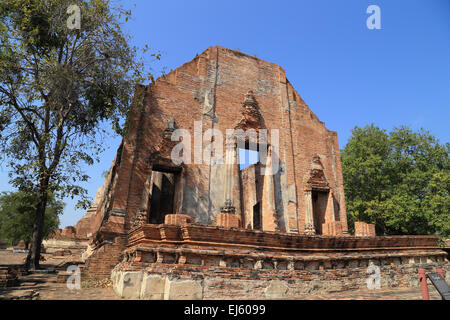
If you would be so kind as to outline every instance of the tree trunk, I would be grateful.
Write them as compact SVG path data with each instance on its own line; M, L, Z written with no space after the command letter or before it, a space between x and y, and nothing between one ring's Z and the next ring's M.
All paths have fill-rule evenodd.
M47 189L48 191L48 179L43 179L40 184L38 191L38 201L35 218L32 237L31 242L31 246L26 259L25 266L27 270L35 270L39 269L39 264L41 247L43 232L44 219L44 215L46 208L48 196Z

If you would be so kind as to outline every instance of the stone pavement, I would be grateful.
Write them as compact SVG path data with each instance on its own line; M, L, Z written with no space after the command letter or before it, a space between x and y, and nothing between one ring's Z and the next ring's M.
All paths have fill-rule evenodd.
M42 260L40 264L42 268L46 269L51 268L55 269L60 265L66 263L75 261L74 264L81 260L81 256L79 255L57 256L53 256L53 254L42 253L41 256L45 260ZM19 265L23 264L27 255L26 253L14 253L10 250L0 249L0 266Z
M22 264L27 255L26 253L14 253L10 250L1 249L0 252L0 265L7 265Z
M20 277L20 284L19 286L3 289L0 288L0 300L7 300L11 299L28 300L32 299L35 300L121 300L121 298L116 296L112 288L83 288L70 290L65 283L57 283L56 280L57 273L51 274L32 274ZM37 292L37 295L32 296L33 292Z

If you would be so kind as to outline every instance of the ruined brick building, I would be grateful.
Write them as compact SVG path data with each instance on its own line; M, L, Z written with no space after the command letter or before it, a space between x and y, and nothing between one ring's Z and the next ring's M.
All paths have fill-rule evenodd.
M165 214L185 214L195 218L196 222L204 225L215 224L218 215L226 200L223 182L228 171L226 165L194 161L190 164L174 165L170 156L175 143L170 140L174 127L189 130L194 137L194 121L201 121L202 134L210 128L224 132L229 128L256 129L279 130L279 155L280 169L273 177L260 175L261 166L257 164L240 171L237 159L232 170L232 201L234 205L236 219L233 226L254 229L254 220L261 219L261 229L269 231L280 230L287 233L340 234L347 232L343 184L338 143L336 132L331 131L314 115L289 82L283 69L277 65L234 51L218 47L207 50L193 60L156 81L155 85L143 87L136 93L134 110L130 114L129 132L119 149L118 154L105 186L105 198L99 209L105 221L113 223L124 232L130 229L136 216L144 214L146 222L163 223ZM272 180L264 185L271 190L263 190L265 177ZM254 109L254 114L248 111L249 107Z
M239 52L218 46L209 48L192 60L149 85L137 87L128 119L128 129L104 185L98 192L93 206L75 228L81 233L91 238L91 245L85 253L86 263L83 268L83 276L111 276L117 293L127 297L160 299L230 297L277 297L292 296L313 290L315 281L329 279L328 286L341 289L362 286L367 276L362 276L370 263L390 265L394 260L397 265L410 267L419 258L436 264L443 263L445 253L437 248L437 237L375 237L374 225L357 223L355 236L348 235L342 174L337 134L326 127L309 108L287 79L285 71L279 66ZM258 136L243 136L243 144L238 144L238 139L223 141L224 158L235 161L223 163L216 157L202 158L206 146L220 138L213 134L228 129L254 130ZM193 155L187 163L174 164L171 154L178 142L171 138L177 129L188 130L193 140L183 137L182 144L191 146ZM244 169L239 166L239 147L267 152L267 161L254 164ZM408 272L395 272L397 285L408 283ZM350 276L344 272L347 267L357 270ZM262 139L262 132L268 132L268 139ZM201 157L194 156L199 149Z

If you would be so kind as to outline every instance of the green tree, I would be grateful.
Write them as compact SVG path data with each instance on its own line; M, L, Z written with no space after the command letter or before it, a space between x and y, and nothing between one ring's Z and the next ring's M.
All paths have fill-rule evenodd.
M0 8L0 147L10 169L11 183L21 190L36 190L38 198L30 253L26 261L26 266L32 269L39 268L40 249L43 233L44 214L50 192L59 197L78 196L84 208L89 204L85 191L78 183L89 179L81 168L82 163L92 164L103 149L101 139L105 137L104 123L111 123L115 132L122 134L126 126L123 122L131 101L136 84L152 79L151 74L144 75L144 61L137 48L129 45L130 37L122 31L123 21L128 19L130 12L113 6L107 0L1 0ZM73 20L77 18L73 5L79 6L80 29ZM146 56L159 59L159 53Z
M27 249L32 237L34 222L34 218L38 201L37 193L30 193L22 191L8 193L4 192L0 197L0 239L4 240L11 245L16 245L20 240L24 240ZM64 203L55 198L53 195L49 195L47 205L45 212L45 217L43 227L43 238L50 236L59 226L59 215L63 213Z
M352 136L342 152L342 163L349 227L353 228L354 221L364 221L370 223L375 223L378 234L438 234L446 237L450 236L450 166L449 155L450 143L440 144L438 140L428 132L423 130L416 132L407 127L396 128L389 133L373 125L362 128L357 127L352 130Z

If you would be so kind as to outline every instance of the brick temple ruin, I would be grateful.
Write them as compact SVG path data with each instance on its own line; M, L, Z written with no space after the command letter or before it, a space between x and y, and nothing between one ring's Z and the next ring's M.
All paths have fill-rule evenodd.
M336 132L328 130L306 104L287 79L285 71L279 66L234 50L216 46L207 49L192 60L147 86L138 86L128 118L128 128L104 184L97 193L93 206L75 227L76 234L90 239L90 244L83 256L82 279L93 277L111 277L117 294L124 297L150 299L294 298L300 294L362 288L379 275L382 286L417 286L417 268L448 268L445 252L438 247L438 236L375 236L374 225L356 222L354 236L348 232L340 155ZM200 139L208 137L207 132L224 132L229 129L253 130L257 132L278 130L278 144L276 149L270 138L253 141L244 136L244 149L267 150L267 161L253 164L243 169L239 165L238 139L223 141L224 157L235 161L223 163L213 156L207 161L193 159L188 163L175 164L171 157L172 150L181 141L171 141L176 129L186 129L194 138L196 125L200 125ZM369 265L380 267L373 274L367 274ZM202 141L205 145L217 138L213 135ZM280 167L272 170L275 163Z

